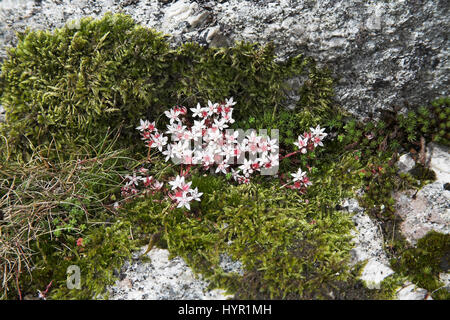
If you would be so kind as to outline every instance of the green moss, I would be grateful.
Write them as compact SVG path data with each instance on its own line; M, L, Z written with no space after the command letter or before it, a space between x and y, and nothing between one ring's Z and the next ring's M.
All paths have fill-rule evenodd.
M135 220L134 225L140 225L144 234L164 230L162 239L172 254L183 256L195 270L200 271L210 279L215 286L222 286L233 292L248 285L245 279L255 272L263 272L257 288L240 292L240 298L256 299L261 293L264 297L277 298L295 295L301 297L306 292L310 292L317 285L330 279L342 280L348 278L346 263L348 257L351 222L348 215L341 212L329 217L320 218L316 201L307 205L300 203L298 195L275 186L246 185L230 186L223 178L217 177L202 178L193 176L193 184L204 194L204 198L197 208L193 208L190 217L186 217L181 211L164 212L165 204L154 203L150 198L128 204L126 209ZM224 274L218 266L220 253L226 253L242 262L247 271L242 279ZM145 226L153 225L145 231Z
M242 119L270 107L280 107L286 98L286 80L293 76L306 75L310 78L301 90L303 97L300 105L323 109L330 99L332 79L322 71L316 68L312 59L296 56L283 63L275 62L274 47L269 44L265 46L247 43L237 43L233 48L206 48L194 43L186 43L171 50L166 36L137 24L128 16L120 14L106 14L101 20L81 19L79 30L68 26L54 31L27 31L18 35L19 41L16 48L11 48L2 67L1 83L3 91L1 102L6 111L6 123L0 127L0 133L6 136L12 152L19 153L26 158L36 146L54 144L59 151L73 144L97 144L108 130L122 129L118 144L128 146L130 140L140 138L135 128L140 118L158 119L161 111L176 104L194 105L198 102L204 104L209 100L216 101L232 96L240 103L234 116Z
M450 294L439 280L439 273L444 272L448 272L449 267L450 249L450 236L433 231L431 231L424 237L419 240L416 247L407 249L400 255L398 259L392 259L391 264L395 271L409 278L414 283L420 287L424 288L431 292L433 299L442 299L446 300L450 299Z

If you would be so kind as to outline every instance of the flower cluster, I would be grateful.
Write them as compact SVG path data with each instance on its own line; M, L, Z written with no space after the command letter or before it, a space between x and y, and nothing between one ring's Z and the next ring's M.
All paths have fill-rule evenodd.
M228 128L235 122L232 115L235 103L231 97L222 103L213 103L208 100L208 105L203 107L199 104L194 108L190 108L191 113L189 117L187 107L176 106L165 112L169 122L165 132L158 130L154 122L146 120L140 120L140 124L137 128L141 133L142 139L149 149L149 160L151 149L156 149L165 156L165 162L170 160L177 164L184 164L187 168L185 173L177 176L174 180L169 182L171 189L168 193L168 197L177 203L177 207L190 209L189 203L193 200L200 201L201 193L191 187L191 182L185 182L185 175L193 165L199 165L206 170L213 170L217 173L229 175L238 183L249 183L251 175L259 172L263 174L271 169L277 169L280 160L279 153L278 139L272 139L265 135L257 135L254 130L244 133L240 130L236 131ZM281 159L300 153L304 154L319 146L323 146L322 140L328 135L318 126L299 136L296 145L298 150L283 157ZM122 190L125 195L132 195L137 193L137 187L140 181L152 192L160 191L164 184L148 176L135 175L126 177L127 183ZM300 169L295 173L291 174L293 178L289 187L296 189L303 189L311 184L305 172ZM141 169L140 173L146 173L146 169ZM169 134L172 138L169 144Z
M178 208L184 207L190 211L190 201L194 200L201 201L200 197L204 193L198 192L198 188L191 189L192 182L185 182L184 176L178 176L174 180L168 183L172 186L171 190L175 193L171 194L169 192L169 197L177 203Z

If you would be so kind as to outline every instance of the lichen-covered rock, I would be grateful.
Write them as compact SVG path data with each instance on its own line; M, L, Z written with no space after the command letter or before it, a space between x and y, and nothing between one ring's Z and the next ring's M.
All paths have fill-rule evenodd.
M373 221L366 213L361 212L354 215L352 219L355 224L356 229L353 233L353 242L355 245L351 251L352 263L356 263L361 261L372 260L385 265L389 265L389 260L383 248L383 238L381 229L377 224L377 222Z
M413 245L420 239L432 230L446 234L450 234L450 191L445 190L442 182L438 181L427 185L417 192L410 190L402 192L396 192L393 196L396 201L396 214L400 216L403 220L401 226L401 230L406 239Z
M199 277L195 277L193 272L179 256L169 260L169 254L168 250L154 248L146 255L151 259L150 262L144 262L137 257L145 251L145 247L140 252L136 252L134 261L126 262L120 271L119 280L112 286L108 288L110 300L215 300L223 300L231 297L222 290L217 289L213 290L207 290L208 283Z
M346 109L360 115L406 101L413 105L425 103L440 95L448 95L450 69L448 59L450 44L447 33L450 26L448 15L448 5L446 1L389 1L367 2L352 0L337 0L312 1L308 0L222 1L191 1L187 0L169 1L131 1L101 0L93 2L84 0L41 1L15 0L0 2L0 56L5 56L5 47L15 43L14 32L30 27L39 29L59 27L71 20L86 16L98 17L109 11L116 12L121 11L130 15L138 22L173 35L174 42L197 41L206 45L225 46L236 40L258 41L264 43L271 41L277 46L280 59L300 51L331 67L340 78L336 88L336 97Z
M342 206L350 212L354 213L352 219L355 225L355 231L352 231L354 247L351 251L351 259L350 264L353 265L359 262L367 262L361 274L360 279L364 281L366 285L369 289L379 289L382 281L395 272L390 268L388 258L383 248L383 238L381 230L377 223L370 218L359 205L357 199L344 199Z
M407 282L404 286L397 291L397 296L398 300L428 300L432 299L427 297L427 290L420 288L409 282Z
M447 146L440 145L433 143L429 143L427 147L427 156L430 168L435 172L437 181L443 184L450 182L450 150Z
M366 264L360 277L361 280L365 281L366 285L369 289L379 289L382 281L387 277L393 274L395 272L391 268L381 263L374 259L370 259L367 264Z
M242 276L244 275L244 271L242 263L238 259L237 261L227 254L221 254L220 257L219 265L225 273L236 273Z

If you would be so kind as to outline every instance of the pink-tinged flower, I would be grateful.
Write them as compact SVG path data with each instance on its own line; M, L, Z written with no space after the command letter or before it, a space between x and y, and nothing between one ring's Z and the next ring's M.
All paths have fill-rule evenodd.
M191 187L192 182L187 182L189 183L185 183L181 185L180 189L184 192L188 192L190 189L190 185Z
M228 173L227 172L227 169L229 166L227 163L223 162L221 164L220 162L217 166L215 173L222 172L224 174Z
M163 183L156 180L155 181L153 184L152 189L153 189L157 191L161 189L162 188L164 184Z
M310 132L304 132L304 134L302 135L304 139L308 139L308 140L312 138L312 133Z
M210 152L205 151L202 156L202 162L205 167L209 167L210 165L214 163L214 154Z
M260 168L260 164L258 162L254 162L253 164L252 162L251 168L254 170L259 170Z
M312 142L313 140L314 147L321 146L323 146L322 139L322 138L318 136L314 136L316 137L313 137Z
M141 178L141 180L144 184L145 188L146 187L150 186L151 182L152 184L153 178L152 176L146 176L148 177Z
M187 113L187 108L183 106L175 106L174 109L175 111L180 113L180 115L186 115Z
M307 176L305 176L302 181L305 186L313 185L312 184L312 183Z
M256 154L258 151L258 145L257 143L249 142L247 146L247 150L253 154Z
M83 246L83 238L78 238L76 244L78 246Z
M179 121L179 119L180 111L176 111L175 109L170 109L169 111L165 111L164 114L169 118L170 122L171 123L172 123L176 120Z
M307 151L306 147L308 146L308 138L302 138L302 136L299 136L298 139L298 141L294 143L301 151L302 154L305 154Z
M190 165L194 164L194 162L193 151L189 150L185 150L183 153L183 164L187 164Z
M145 131L141 134L142 136L141 140L142 139L143 140L151 140L151 132L149 131Z
M213 104L212 102L208 100L208 105L207 109L208 113L209 116L214 115L212 114L216 113L218 104L216 103Z
M176 200L178 203L177 208L181 208L184 207L189 210L190 210L190 201L192 201L192 197L188 196L187 193L188 192L182 192L182 193L179 197L177 192Z
M139 168L138 172L144 174L148 172L148 169L147 169L143 167Z

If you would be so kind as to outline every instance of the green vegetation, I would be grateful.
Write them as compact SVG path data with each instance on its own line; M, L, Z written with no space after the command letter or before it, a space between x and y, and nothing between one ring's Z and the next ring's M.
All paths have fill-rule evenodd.
M53 299L86 299L105 296L104 288L115 280L114 273L134 250L150 242L184 258L190 266L209 280L212 287L225 288L239 299L380 299L393 298L397 287L406 279L430 290L434 299L449 299L437 279L448 250L448 236L432 233L420 241L417 248L410 248L399 232L400 219L395 215L392 191L419 187L434 178L420 168L424 144L431 141L448 144L449 97L436 100L430 108L423 107L402 116L396 110L384 113L379 121L368 119L359 122L333 103L333 78L328 70L317 67L312 59L299 55L283 63L275 62L274 47L239 42L233 48L205 48L191 42L172 49L164 35L138 25L126 15L107 15L99 20L82 19L79 31L68 27L53 31L28 31L19 35L19 42L3 65L0 83L2 89L1 102L7 112L7 120L0 128L0 281L5 284L2 298L16 299L43 289L53 280L48 296ZM188 212L178 209L168 210L169 202L156 196L141 194L132 199L121 199L120 192L124 176L147 162L136 127L141 117L162 123L161 112L176 104L192 107L207 100L218 101L231 96L237 101L235 128L279 129L281 154L293 151L292 144L300 134L319 123L329 134L324 148L281 162L280 173L291 172L292 166L311 167L309 175L313 183L303 195L285 188L273 177L259 176L248 185L235 185L228 178L192 169L189 177L204 196ZM353 225L350 214L338 209L343 198L354 197L358 189L358 201L371 217L382 222L386 249L398 274L387 278L379 290L367 290L357 278L363 265L349 266ZM394 165L400 151L414 149L419 166L417 175L398 175ZM149 174L161 180L173 176L178 169L153 156ZM297 93L301 97L292 110L286 109L289 90L288 79L297 76L308 77ZM221 253L243 262L244 276L224 273L219 264ZM66 289L66 270L69 265L79 265L82 276L82 290Z
M137 25L129 16L108 14L100 20L86 18L81 20L79 29L67 27L53 31L27 31L18 35L19 41L16 48L11 48L2 67L1 84L3 90L0 101L7 112L6 124L0 126L0 133L7 137L12 152L27 160L36 146L53 144L60 150L72 145L97 144L108 129L115 130L122 128L118 146L128 146L131 139L140 139L135 127L139 118L157 118L163 110L176 104L206 103L208 99L215 101L231 96L239 97L240 111L234 116L241 119L269 107L281 107L289 87L286 80L293 76L309 75L310 79L302 90L302 104L325 104L324 99L317 94L317 88L332 84L327 80L322 80L317 73L313 60L297 56L284 63L276 63L273 45L262 45L238 42L233 48L206 48L190 42L170 50L167 37L153 30Z
M450 293L444 288L442 283L438 281L439 273L443 272L448 269L450 260L450 235L446 235L431 231L424 237L419 240L416 247L405 250L402 254L399 259L394 259L391 263L395 271L410 277L412 282L423 288L426 288L429 292L433 292L433 299L450 300Z
M120 195L121 175L126 173L138 162L125 156L124 150L114 150L111 145L96 145L89 151L95 155L87 159L83 153L77 154L78 160L59 162L43 158L38 154L33 154L29 162L17 162L10 159L4 154L0 154L0 247L0 255L1 281L5 283L1 294L5 298L23 297L38 290L44 291L45 287L53 280L52 288L64 288L66 283L66 270L69 265L78 265L81 269L87 290L82 295L76 290L72 291L72 298L91 298L93 293L103 289L106 284L111 282L113 268L120 266L124 259L129 257L133 248L129 235L130 229L129 223L120 221L119 215L111 208L115 198ZM83 246L77 246L77 240L83 238Z

